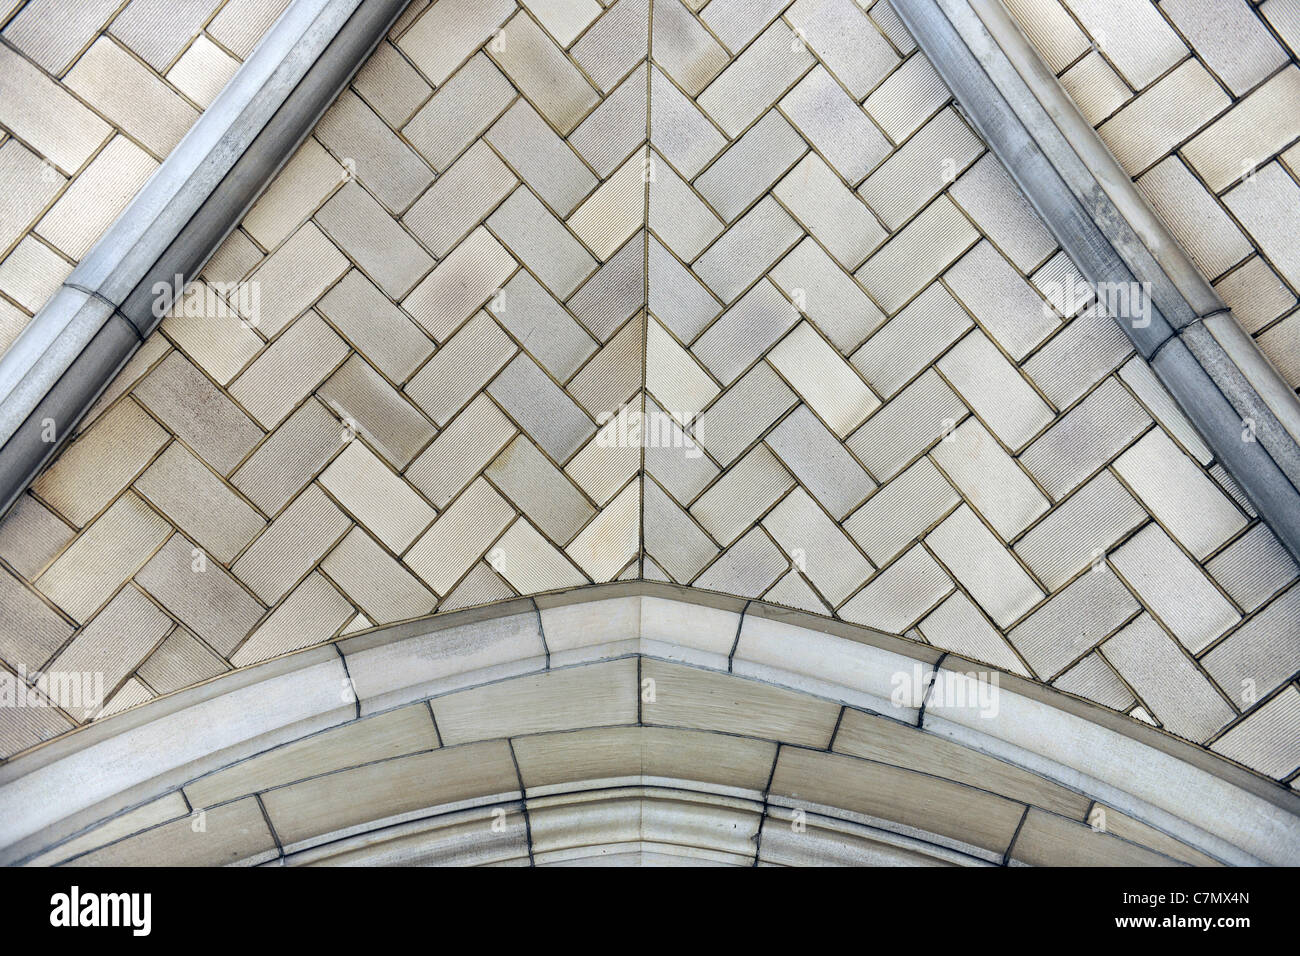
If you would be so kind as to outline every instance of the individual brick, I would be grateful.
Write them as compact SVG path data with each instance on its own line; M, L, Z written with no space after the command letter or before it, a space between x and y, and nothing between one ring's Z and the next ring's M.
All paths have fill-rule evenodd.
M596 512L569 479L544 456L534 443L521 435L502 451L484 472L485 477L552 540L562 545L568 544Z
M480 310L424 365L407 386L406 393L440 427L445 425L509 360L516 351L515 345L497 323Z
M10 511L0 521L0 557L27 579L33 579L48 563L75 535L75 531L29 492L18 497Z
M1028 272L1041 263L1056 247L1055 241L1033 209L992 152L987 152L959 178L949 191L950 198L974 220L985 235L1021 272Z
M253 421L179 353L173 351L136 386L133 395L168 428L220 474L229 474L263 437L263 432Z
M316 214L315 221L367 274L391 299L400 299L435 265L432 258L356 181L345 184Z
M341 364L349 353L349 346L313 311L305 314L291 325L244 370L229 388L229 394L265 428L273 429L327 376Z
M889 321L875 332L852 356L852 363L879 394L889 397L894 394L972 326L970 316L951 295L941 283L933 283Z
M844 527L855 539L875 564L884 565L936 524L963 500L928 457L920 459L892 481L883 486L844 522Z
M950 100L951 94L925 55L915 54L908 59L868 95L862 106L894 143L901 143L913 133Z
M897 312L952 262L979 239L979 234L946 196L940 196L899 232L894 234L855 274L887 315Z
M951 292L970 309L985 330L1013 360L1020 361L1059 326L1057 318L1030 286L986 240L978 244L944 274L944 280Z
M432 83L441 86L462 62L497 30L517 8L513 0L442 0L429 6L397 40L397 45Z
M27 235L0 264L0 290L28 311L35 313L65 280L73 266L51 248L33 237Z
M120 5L110 0L88 0L69 8L63 7L54 0L38 0L24 6L9 22L4 31L5 40L53 75L61 75L77 56L113 18ZM20 4L10 4L4 10L6 19ZM125 13L116 19L127 19Z
M265 527L265 520L181 444L174 441L136 481L134 487L160 511L222 563L228 563Z
M967 408L953 391L931 368L925 372L872 416L848 441L848 445L879 481L888 481L920 454L949 434L956 423L967 416Z
M630 238L645 227L645 219L647 154L643 151L638 155L631 157L579 206L566 222L570 230L596 257L598 261L606 261Z
M491 299L517 269L517 263L496 238L480 226L433 269L425 279L400 304L435 340L445 343L465 320Z
M694 587L753 598L761 594L776 582L789 568L789 561L776 544L760 528L754 528L726 550L692 582Z
M172 531L169 524L129 490L84 530L35 582L37 588L75 620L85 623L120 585L146 562Z
M963 493L966 498L1004 540L1012 540L1033 521L1048 510L1049 503L1029 478L1006 453L977 419L967 420L936 445L931 454L934 461Z
M833 606L843 602L874 570L871 564L857 549L854 543L837 526L802 488L796 488L763 518L762 524L784 551Z
M112 128L58 83L14 51L0 47L0 122L15 136L32 146L64 172L70 174L79 169L91 155L112 133ZM40 8L32 7L33 15Z
M1260 249L1282 275L1294 285L1300 282L1300 253L1292 239L1300 225L1300 186L1277 164L1273 162L1223 196L1225 203Z
M567 299L597 267L597 262L571 233L525 187L520 187L505 200L486 222L493 232L537 277L558 298Z
M349 268L349 261L315 224L308 222L296 231L288 241L266 259L250 277L249 282L258 292L256 299L244 306L250 324L267 336L274 336L315 303Z
M239 61L200 33L166 74L169 83L187 96L201 109L208 109L239 68Z
M1230 537L1246 527L1247 521L1228 496L1221 491L1190 458L1181 452L1162 430L1152 430L1115 461L1115 470L1149 510L1176 539L1197 558L1204 558Z
M733 138L785 93L815 61L803 44L795 41L795 35L782 21L776 21L738 57L729 64L696 99L700 108L711 117L728 136Z
M161 603L167 610L219 653L228 656L259 620L266 610L232 576L179 535L174 535L136 575L136 582Z
M44 679L37 685L48 687L47 681L59 673L99 675L106 691L113 689L130 674L174 627L174 622L139 590L127 585L76 635L72 642L48 665ZM74 716L84 719L94 716L102 702L83 700L86 710L80 712L68 707Z
M499 538L493 548L496 570L513 587L521 593L533 593L577 586L591 581L559 550L524 519L520 518Z
M830 514L837 522L877 487L872 479L830 431L805 406L800 406L766 436L766 442L798 480Z
M809 153L775 188L774 194L812 236L817 239L844 269L854 269L887 238L887 234L864 204L844 185L830 167L818 156Z
M1294 140L1300 132L1295 116L1300 112L1300 68L1293 65L1277 74L1257 90L1236 103L1230 110L1184 146L1181 153L1216 193L1253 171Z
M6 569L0 569L0 626L0 655L7 664L31 672L38 670L61 648L76 628Z
M470 232L517 184L514 174L484 142L476 141L415 203L402 218L402 223L437 256L444 256Z
M345 90L316 125L315 136L392 213L397 214L406 210L435 177L427 163L386 124L352 90Z
M807 147L800 135L780 113L771 110L725 150L694 182L694 189L726 223L732 222L779 179L806 152Z
M232 476L232 483L267 516L274 516L300 490L319 473L350 436L345 427L314 398L310 398L269 436Z
M970 333L937 362L935 367L998 437L1012 450L1020 449L1054 419L1053 412L1017 370L981 331L976 330Z
M420 538L405 557L406 564L439 594L447 594L464 573L489 550L493 542L510 524L517 514L514 509L485 479L479 478L446 509Z
M393 472L360 441L351 441L320 475L320 483L342 507L352 514L357 521L394 552L402 553L434 519L435 511L398 475Z
M48 165L16 139L10 138L0 146L0 186L4 187L0 195L0 241L7 247L21 238L31 227L48 204L65 184L66 180L53 166Z
M438 508L442 508L469 483L508 442L516 432L515 426L486 395L480 394L453 420L442 431L407 470L404 476L414 485Z
M663 243L684 261L691 261L724 230L724 225L718 217L668 164L660 160L657 154L652 153L651 162L656 164L656 177L649 187L649 227Z
M404 382L435 351L435 345L409 316L394 304L363 275L358 270L351 270L318 302L317 309L347 340L386 376L396 382Z
M350 526L348 518L316 484L307 487L263 532L232 566L232 572L241 580L268 606L276 604L310 568L340 539Z
M1097 132L1129 175L1137 175L1168 153L1230 104L1230 99L1198 61L1189 59L1153 85L1100 126Z
M970 508L964 504L925 537L927 545L999 627L1005 628L1040 601L1044 595L1006 549L978 519Z
M942 191L984 151L984 144L953 109L945 109L880 165L859 187L858 193L889 229L896 230L917 211Z
M991 625L974 603L959 590L950 595L917 625L917 630L933 644L972 660L986 662L1023 676L1029 676L1028 670L998 630Z
M629 400L641 387L643 378L649 376L649 367L642 364L641 356L648 354L643 343L645 329L640 321L635 320L625 324L623 328L608 341L566 385L567 393L594 418L600 421L613 414Z
M1050 679L1114 632L1140 610L1140 605L1110 569L1102 565L1081 575L1068 586L1056 593L1040 608L1007 633L1007 637L1041 678Z
M901 633L927 613L954 589L952 579L922 546L916 545L896 561L880 571L860 591L838 610L838 614L848 620L887 632Z
M1144 615L1102 645L1101 651L1119 670L1156 717L1172 732L1199 742L1204 741L1234 717L1233 710L1172 639L1164 633L1151 617Z
M1135 89L1141 89L1188 54L1187 48L1160 14L1155 5L1143 0L1064 0L1066 5L1107 56Z
M198 117L198 113L154 73L139 63L108 37L101 36L81 57L64 78L65 85L143 145L156 159L162 159L174 148Z
M884 321L884 315L862 289L812 238L808 236L772 269L769 277L831 341L839 351L847 355Z
M66 519L78 527L84 526L144 469L168 440L168 433L136 403L128 399L114 405L63 450L55 460L32 484L32 490Z
M1240 619L1240 615L1210 582L1202 570L1187 557L1158 525L1150 523L1110 556L1110 560L1115 569L1137 593L1144 603L1189 651L1198 653Z
M1210 746L1214 751L1270 776L1281 777L1292 773L1300 762L1300 748L1295 734L1289 731L1300 717L1300 693L1295 686L1289 686L1229 730Z
M287 596L246 639L231 656L232 665L240 667L319 643L333 637L355 614L355 608L338 590L318 572L314 572Z
M432 88L417 71L390 42L381 42L359 70L353 80L353 87L371 106L382 119L391 126L399 128L406 123L432 92Z
M199 683L228 670L228 665L184 627L176 627L140 666L137 672L137 677L158 693L165 694Z
M690 97L698 96L712 79L727 66L729 59L727 51L679 0L663 0L652 19L653 33L650 46L655 52L655 61Z
M1109 471L1103 471L1053 510L1018 541L1013 549L1050 591L1054 591L1084 567L1099 560L1111 546L1147 519L1147 513Z
M36 226L37 233L72 259L81 259L137 192L157 167L158 162L123 136L116 136L73 181Z
M322 561L321 570L378 625L425 615L433 611L437 598L406 569L361 528L355 526L348 534Z
M1200 658L1205 670L1240 708L1247 709L1286 681L1294 672L1294 662L1300 647L1300 590L1293 588L1277 598Z
M687 421L709 404L718 392L718 387L688 350L682 348L656 320L650 320L645 355L645 374L646 388L673 417L680 421Z
M722 310L718 298L697 278L695 274L672 255L652 236L649 242L648 306L650 311L682 340L688 342L694 340Z
M226 386L267 344L237 312L235 308L211 286L203 282L195 282L189 287L182 298L164 318L161 327L164 333L219 385Z
M599 96L582 74L531 18L525 15L515 15L498 34L499 43L488 48L495 61L510 79L562 135L567 135L599 100Z
M645 482L645 512L643 516L646 552L656 561L678 582L688 582L711 560L718 554L718 548L703 529L652 479Z
M435 437L436 429L406 398L386 381L359 355L354 353L317 391L318 398L344 420L357 429L385 460L400 471Z
M607 92L642 58L642 51L649 49L649 0L618 0L608 6L605 12L570 49L570 54L602 92Z
M646 66L642 65L630 75L585 118L569 137L569 143L598 176L607 177L632 154L633 150L645 143L647 136ZM638 164L645 165L644 153Z
M766 446L758 446L733 466L690 507L690 514L722 545L731 545L765 512L794 486L794 480Z
M862 99L899 61L899 57L857 4L849 0L798 0L788 11L786 15L816 56L845 86L856 99Z
M657 66L651 70L651 101L654 105L650 117L651 143L684 178L691 179L726 145L727 139L693 102L684 95L663 73Z
M566 462L595 430L595 425L565 393L530 358L521 355L516 357L497 377L488 389L489 393L520 426L559 463Z
M1061 84L1090 125L1095 127L1110 116L1133 97L1133 91L1095 48L1089 52L1060 76Z
M806 322L802 322L768 354L769 361L791 386L840 438L844 438L880 405L879 401L848 363Z

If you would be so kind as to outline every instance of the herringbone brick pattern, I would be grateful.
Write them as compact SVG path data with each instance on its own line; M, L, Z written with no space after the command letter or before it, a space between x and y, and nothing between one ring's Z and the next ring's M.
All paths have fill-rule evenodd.
M213 100L289 2L285 0L0 0L0 267L0 349L7 348Z
M1300 219L1300 0L1006 0L1008 7L1142 193L1288 384L1300 389L1300 264L1295 241ZM1300 760L1300 734L1277 731L1300 718L1300 687L1294 680L1300 655L1300 598L1291 591L1200 656L1212 675L1242 704L1241 686L1257 699L1248 716L1214 743L1214 749L1254 766L1292 767ZM1235 557L1254 545L1246 539L1212 562L1211 572L1236 600L1224 575ZM1221 666L1230 658L1239 662L1230 675ZM1280 565L1269 561L1269 580Z
M1209 745L1253 708L1289 706L1277 692L1295 672L1296 570L1034 216L884 2L865 10L850 0L540 2L438 0L405 17L95 410L82 432L0 528L7 621L0 657L15 670L108 670L112 711L222 672L375 625L592 582L647 577L771 601L897 633L1057 686ZM46 709L37 722L4 729L7 754L90 717ZM1296 768L1259 760L1255 768L1284 779Z

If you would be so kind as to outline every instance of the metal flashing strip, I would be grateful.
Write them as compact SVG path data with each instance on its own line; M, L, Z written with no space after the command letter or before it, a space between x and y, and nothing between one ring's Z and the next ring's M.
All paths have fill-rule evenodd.
M408 0L293 0L229 83L0 359L0 514L4 514L75 429L77 423L160 320L155 308L158 284L174 289L177 275L190 282L307 135L407 5Z
M1118 287L1141 292L1112 298L1123 303L1112 315L1287 550L1300 561L1300 401L1254 343L1237 325L1229 310L1148 205L999 0L889 0L971 121L1093 288Z

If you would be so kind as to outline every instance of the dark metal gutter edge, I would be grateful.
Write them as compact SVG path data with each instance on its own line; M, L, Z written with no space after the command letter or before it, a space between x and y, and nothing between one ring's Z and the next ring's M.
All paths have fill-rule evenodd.
M155 314L156 284L174 288L176 275L190 282L309 133L406 6L409 0L293 0L228 84L0 360L0 514L5 513L75 429L78 422L160 320Z
M1298 562L1300 553L1300 402L1160 221L998 0L889 0L974 125L1087 280L1094 285L1150 290L1114 317L1262 517Z

